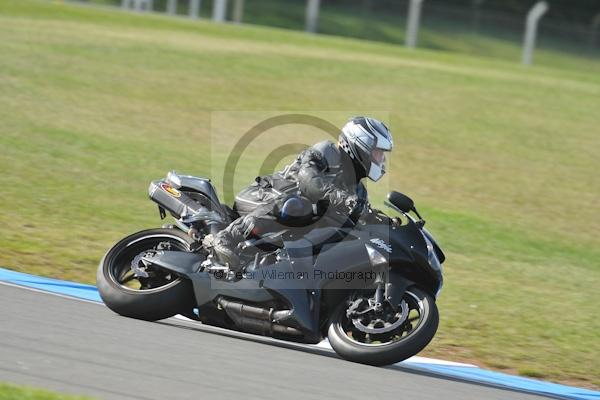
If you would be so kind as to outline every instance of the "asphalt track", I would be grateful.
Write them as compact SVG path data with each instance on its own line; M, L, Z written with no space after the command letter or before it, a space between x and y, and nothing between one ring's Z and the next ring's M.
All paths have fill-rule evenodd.
M0 380L45 388L64 393L87 395L103 399L320 399L372 399L395 398L462 400L467 399L548 399L544 397L430 376L393 367L379 368L352 363L330 356L207 332L194 324L175 319L152 323L119 317L102 305L33 291L13 286L0 285Z

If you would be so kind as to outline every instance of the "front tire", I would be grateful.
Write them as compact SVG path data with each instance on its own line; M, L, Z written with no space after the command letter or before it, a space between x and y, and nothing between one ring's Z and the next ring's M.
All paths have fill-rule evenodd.
M154 321L170 317L189 310L193 307L195 299L190 281L176 275L170 271L153 267L144 267L148 277L142 277L134 274L131 267L133 262L138 263L142 255L147 251L164 250L190 251L192 245L194 241L190 236L177 229L150 229L135 233L121 240L108 251L100 263L97 273L97 287L104 303L113 311L123 316L150 321Z
M407 289L402 299L410 310L410 314L400 326L386 334L372 334L359 330L377 329L378 324L363 324L347 317L348 302L344 301L339 305L332 315L328 332L328 339L333 349L342 357L350 361L377 366L390 365L404 360L420 352L434 338L439 322L439 315L433 296L414 286ZM385 327L385 323L377 321L380 326Z

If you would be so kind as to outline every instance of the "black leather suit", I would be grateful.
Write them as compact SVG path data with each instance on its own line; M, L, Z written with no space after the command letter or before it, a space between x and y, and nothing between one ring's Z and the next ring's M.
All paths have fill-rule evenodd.
M291 194L299 194L307 198L314 204L327 207L320 223L325 225L346 226L355 224L367 201L367 190L360 181L365 175L363 171L356 167L351 158L330 141L323 141L302 152L293 163L280 172L267 177L257 178L257 182L244 189L236 198L236 207L241 216L217 234L212 244L221 262L227 262L234 270L238 262L235 248L241 242L252 236L258 236L262 233L271 232L277 229L276 214L284 199ZM241 210L246 202L246 210L253 210L245 213ZM248 193L252 193L252 200L248 200Z

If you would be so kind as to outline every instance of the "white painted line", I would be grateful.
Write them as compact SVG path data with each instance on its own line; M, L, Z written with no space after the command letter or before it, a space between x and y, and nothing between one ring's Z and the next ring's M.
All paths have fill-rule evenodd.
M434 359L417 356L414 356L404 361L407 362L423 364L430 364L447 366L466 367L478 368L479 367L473 364L455 362L442 360L438 359Z
M252 334L235 331L223 328L210 326L183 316L179 315L172 318L193 324L202 330L222 333L226 333L231 336L236 337L240 337L255 340L259 337L261 342L270 343L276 345L281 345L285 343L285 345L292 344L294 348L316 350L321 350L328 353L336 354L329 343L327 339L325 339L319 343L314 345L286 341L265 336L254 335ZM465 367L471 367L478 368L475 365L422 357L418 356L414 356L394 365L399 365L405 367L407 366L401 363L424 364Z

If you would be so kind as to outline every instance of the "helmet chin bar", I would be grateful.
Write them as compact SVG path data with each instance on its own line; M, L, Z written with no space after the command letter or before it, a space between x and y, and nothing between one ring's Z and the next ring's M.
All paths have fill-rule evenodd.
M378 165L375 163L371 163L371 166L368 174L368 178L375 182L377 182L385 173L385 165Z

